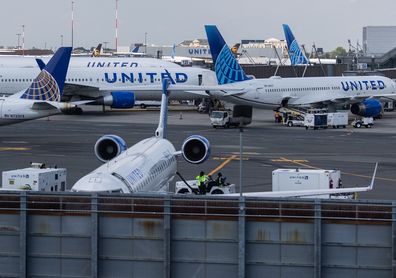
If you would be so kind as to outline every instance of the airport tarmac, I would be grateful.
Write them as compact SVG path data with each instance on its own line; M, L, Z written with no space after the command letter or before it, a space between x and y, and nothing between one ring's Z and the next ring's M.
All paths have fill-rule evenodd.
M360 194L363 199L396 199L396 152L394 146L396 138L396 112L388 112L383 119L375 121L374 127L370 129L357 129L350 127L343 129L309 130L297 127L290 128L274 123L273 111L254 110L253 123L243 130L243 191L271 191L272 171L278 168L306 168L341 169L344 186L364 186L369 184L375 162L380 162L374 191ZM1 127L0 146L0 171L29 167L29 162L44 162L49 165L67 168L69 188L81 177L100 165L93 152L93 147L97 139L104 134L116 134L124 138L129 146L143 139L153 135L158 123L159 109L121 112L117 111L102 113L100 107L91 107L82 115L60 115L10 126ZM184 139L193 134L199 134L209 138L212 147L211 158L202 165L190 165L180 157L179 170L186 180L193 179L202 169L207 173L214 171L214 176L220 170L227 178L227 182L239 184L239 129L213 129L210 125L208 115L198 113L194 111L170 111L168 133L170 141L179 149Z

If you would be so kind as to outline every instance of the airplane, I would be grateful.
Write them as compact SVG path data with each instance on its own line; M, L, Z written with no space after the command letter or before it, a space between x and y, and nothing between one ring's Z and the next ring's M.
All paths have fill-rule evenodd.
M351 112L356 115L367 117L374 117L380 114L382 109L382 104L380 100L396 99L396 84L390 79L382 76L316 77L292 78L283 78L276 76L270 78L256 79L247 76L226 44L216 26L212 25L205 26L210 47L217 79L219 86L202 87L211 95L236 104L250 105L257 108L268 109L283 107L330 107L334 105L351 104ZM195 90L186 86L182 86L184 90Z
M172 84L198 85L208 84L217 84L214 73L206 69L191 67L185 68L175 64L151 58L134 58L80 57L71 59L62 98L62 101L71 102L90 100L93 105L104 105L122 109L134 107L135 100L161 100L160 90L142 91L134 90L137 85L151 86L156 84L160 86L162 81L166 77L170 79ZM0 94L13 94L25 88L40 71L36 61L32 58L6 58L0 57ZM193 100L208 96L202 89L201 93L197 92L191 93L187 91L178 91L171 95L173 100ZM77 106L71 113L80 114L83 110ZM48 59L44 58L38 63L42 68Z
M8 125L49 116L59 113L63 110L71 109L75 106L72 104L60 102L61 97L72 49L71 47L62 47L56 52L45 67L41 71L36 78L33 79L29 87L8 97L0 97L0 125Z
M173 178L177 170L177 157L181 155L187 162L194 164L199 164L207 160L210 155L210 143L205 137L198 135L192 135L185 139L181 147L181 151L177 151L171 142L167 138L167 120L170 79L164 78L162 82L162 96L159 123L154 136L141 141L127 149L125 141L117 135L104 135L97 141L94 148L96 157L105 164L78 180L71 189L71 191L78 192L93 192L126 193L168 191L169 183Z
M101 55L102 45L100 42L98 45L93 51L91 55L91 57L99 57Z
M324 64L334 64L336 63L336 59L326 59L310 58L308 59L305 55L301 49L290 28L288 24L282 24L287 44L289 56L290 61L291 65L296 65L317 64L321 63Z

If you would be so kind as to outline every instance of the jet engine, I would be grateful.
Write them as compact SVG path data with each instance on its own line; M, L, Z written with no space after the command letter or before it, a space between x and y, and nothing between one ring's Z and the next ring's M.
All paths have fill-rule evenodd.
M129 91L115 91L110 94L98 99L94 104L96 104L110 106L113 108L124 109L129 108L133 108L135 103L135 95L133 92Z
M104 163L110 160L119 155L127 149L127 146L124 140L120 137L116 135L105 135L100 138L97 141L94 147L94 151L97 158Z
M185 160L190 163L194 164L198 164L202 163L208 159L210 155L210 151L211 149L209 141L204 137L199 135L193 135L189 137L183 142L182 149L182 155Z
M353 114L365 117L374 117L378 116L381 112L382 110L382 106L381 102L375 99L367 99L360 103L355 103L351 105L351 111Z

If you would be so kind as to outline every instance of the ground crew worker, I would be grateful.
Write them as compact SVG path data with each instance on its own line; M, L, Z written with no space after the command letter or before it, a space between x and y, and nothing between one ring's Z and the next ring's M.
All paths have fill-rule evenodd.
M223 177L223 176L221 172L219 172L217 178L216 177L216 182L217 186L224 186L225 184L225 179L227 178Z
M279 123L280 121L280 114L277 110L275 113L275 123Z
M206 193L206 186L205 184L208 178L202 170L199 175L195 178L198 182L198 188L200 192L200 194L205 195Z
M216 181L214 181L211 175L208 175L208 180L206 184L206 192L210 193L212 188L217 185Z

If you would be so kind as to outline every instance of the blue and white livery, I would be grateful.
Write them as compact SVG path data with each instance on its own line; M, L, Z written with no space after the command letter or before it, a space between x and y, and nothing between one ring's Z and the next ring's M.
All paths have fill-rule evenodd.
M250 105L258 108L271 109L282 106L291 106L320 107L338 104L352 104L351 109L352 113L363 116L368 117L376 116L382 109L381 100L396 99L396 89L395 84L391 79L380 76L344 77L332 77L288 78L274 77L263 79L248 79L242 68L238 64L235 58L227 53L228 47L215 25L205 26L219 84L219 85L206 88L210 94L228 101L238 104Z
M307 58L301 49L290 28L287 24L282 24L287 44L289 56L292 65L310 64Z
M49 116L60 112L60 110L66 110L71 108L75 105L59 102L61 98L61 94L63 89L71 53L71 47L65 47L59 49L38 75L32 82L28 88L8 97L0 97L0 125L6 125L20 122Z
M184 141L181 151L177 151L171 142L166 138L167 132L167 118L169 93L168 89L171 83L169 79L164 79L162 83L162 102L160 114L159 124L155 132L155 136L143 140L131 147L127 149L124 140L115 135L106 135L100 138L95 145L95 153L98 159L106 163L101 166L79 180L74 185L71 190L79 192L97 192L120 193L152 192L167 191L169 187L169 183L173 178L177 170L177 156L182 155L187 162L194 164L198 164L207 160L210 154L210 145L208 140L202 136L196 135L190 136Z
M65 83L62 100L69 101L92 100L91 104L105 105L114 108L132 108L136 100L161 100L161 90L136 90L136 86L146 86L153 88L160 87L164 78L169 78L172 84L179 84L195 86L204 85L213 85L217 83L215 74L210 70L192 67L182 67L173 63L151 58L110 57L75 57L71 59ZM38 65L44 67L49 58L43 58L37 62L33 57L0 57L0 94L13 94L26 88L40 72ZM172 94L172 99L181 100L197 99L208 95L202 90L200 94L186 91L179 91ZM46 82L45 76L41 76L41 82Z

